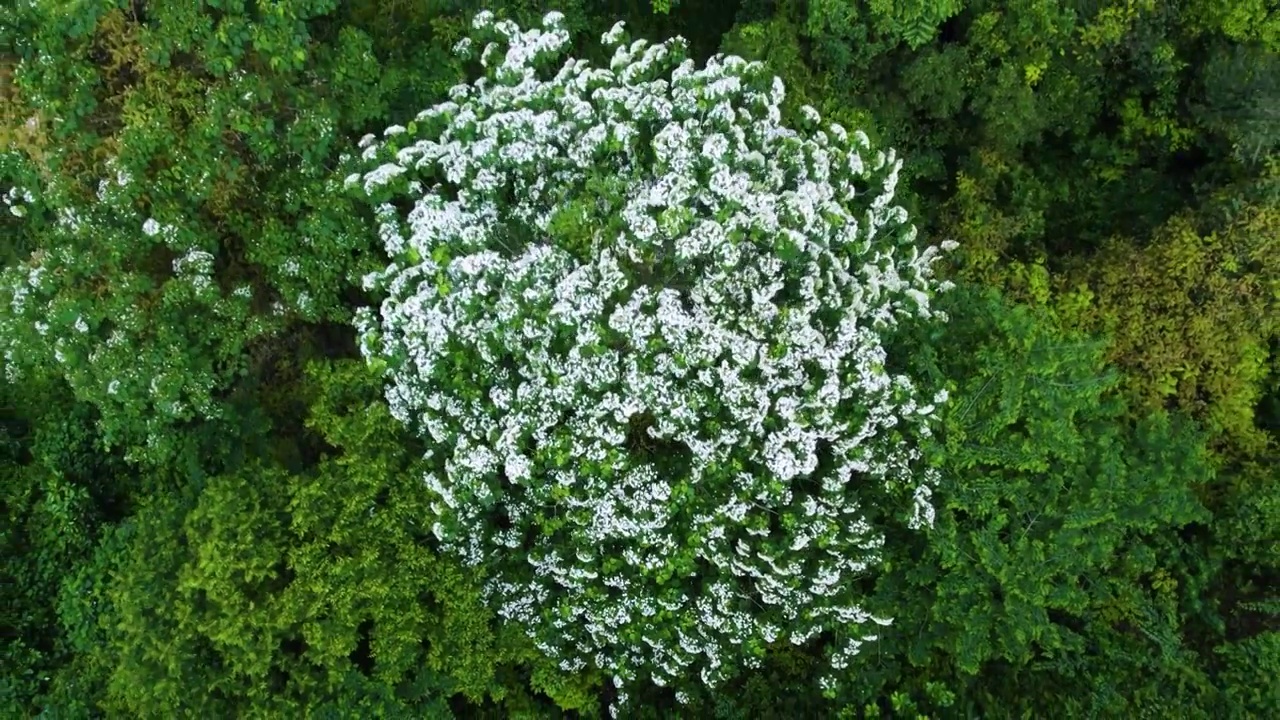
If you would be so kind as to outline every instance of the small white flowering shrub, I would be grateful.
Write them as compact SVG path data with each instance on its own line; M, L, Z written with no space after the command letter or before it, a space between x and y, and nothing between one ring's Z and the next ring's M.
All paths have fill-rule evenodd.
M425 479L438 500L435 532L445 548L493 571L487 589L502 616L518 623L568 672L595 664L622 686L637 677L675 686L696 677L711 686L759 660L770 643L802 643L834 630L829 662L836 671L889 619L869 615L852 581L875 567L883 539L862 505L872 494L898 504L875 509L918 528L932 522L931 487L937 479L914 448L946 394L924 395L910 378L889 373L882 334L900 321L931 318L933 247L918 253L905 211L892 203L900 162L807 108L801 131L782 125L783 84L758 63L718 56L701 69L685 58L683 41L622 43L620 25L602 39L616 49L608 70L562 56L569 39L557 12L529 32L482 12L474 22L485 78L453 88L448 100L362 144L366 169L346 181L376 206L381 238L394 263L365 282L387 293L378 317L368 308L357 316L366 357L387 367L392 412L430 440L436 470Z

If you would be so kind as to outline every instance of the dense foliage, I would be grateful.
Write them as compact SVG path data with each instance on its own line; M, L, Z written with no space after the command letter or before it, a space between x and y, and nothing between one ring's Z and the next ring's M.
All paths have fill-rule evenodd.
M1272 717L1280 711L1280 216L1280 8L1265 0L814 1L566 0L543 28L544 5L523 0L21 1L0 4L0 547L0 715L23 717L601 717L611 708L636 717ZM810 580L822 557L851 569L789 617L759 597L797 564ZM711 637L697 610L723 579L738 629ZM766 552L750 582L716 564L731 538ZM672 606L661 615L607 616L611 594ZM856 370L905 382L899 396L874 399L857 389ZM805 518L803 500L826 492L848 526ZM700 633L699 646L660 673L661 651ZM551 383L608 362L636 372ZM866 459L839 445L868 426ZM653 526L651 537L604 530ZM959 242L944 261L929 246Z

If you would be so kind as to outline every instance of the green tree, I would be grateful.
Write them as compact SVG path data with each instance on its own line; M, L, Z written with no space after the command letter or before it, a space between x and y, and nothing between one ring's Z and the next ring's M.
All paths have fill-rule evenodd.
M1010 260L1055 267L1060 257L1085 253L1114 234L1145 234L1209 187L1248 171L1231 152L1261 158L1270 146L1276 13L1256 3L1119 1L892 3L825 0L818 2L747 3L733 37L754 39L766 61L779 56L786 77L807 75L823 106L871 115L884 140L912 158L906 170L912 191L920 195L926 232L958 239L968 260L967 277L1007 286ZM793 31L777 50L783 27ZM791 71L797 54L804 70Z
M72 648L59 630L56 608L50 599L57 596L62 579L85 561L103 528L128 513L129 493L134 487L118 454L103 452L97 441L94 408L71 400L66 388L57 383L33 383L20 386L0 383L0 558L0 634L6 638L0 653L0 706L22 714L36 711L52 677L72 659Z
M944 479L939 489L942 505L934 532L894 563L896 571L879 584L886 605L911 607L885 638L889 656L899 654L905 688L926 696L928 681L948 683L964 712L1013 716L1027 712L1084 714L1186 709L1210 689L1184 633L1183 619L1204 583L1203 567L1184 555L1177 534L1209 518L1195 494L1214 477L1201 434L1183 420L1157 413L1131 423L1114 373L1105 367L1105 343L1062 328L1035 308L1008 304L990 289L967 288L948 298L958 318L928 352L914 352L958 382L935 449Z
M17 53L6 62L13 86L3 99L13 141L4 150L10 180L28 200L21 206L33 251L4 271L0 296L8 307L1 320L6 366L11 373L52 366L81 399L100 408L105 441L125 447L133 458L161 462L184 449L174 430L200 423L220 424L224 434L236 429L224 400L239 379L253 370L247 359L298 323L342 320L347 314L343 299L368 257L370 235L350 208L335 196L331 171L344 141L381 115L406 81L406 72L384 72L368 35L342 21L334 1L290 0L271 3L134 3L96 0L79 4L30 3L5 30ZM431 67L435 79L450 77L456 66L446 63ZM416 88L432 87L431 79L417 76Z
M1125 371L1125 386L1140 408L1175 407L1205 423L1219 447L1230 455L1252 456L1264 451L1272 439L1255 422L1255 410L1267 388L1272 347L1280 337L1280 206L1248 204L1221 213L1181 213L1157 228L1151 238L1140 243L1123 237L1107 242L1098 256L1076 264L1063 280L1062 312L1078 327L1108 334L1111 339L1108 356ZM1236 192L1226 195L1228 203L1238 205L1243 196Z
M76 700L75 690L95 681L103 690L97 706L105 712L140 717L274 717L309 713L345 717L451 717L452 702L499 702L511 712L547 707L534 693L545 692L566 708L591 706L590 678L563 678L515 631L498 629L480 596L478 578L430 551L428 540L432 513L408 442L380 397L380 382L359 364L315 365L309 375L316 396L308 424L328 449L317 465L298 474L257 462L170 494L154 494L98 546L94 559L63 586L60 614L82 662L61 679L48 710L65 709Z

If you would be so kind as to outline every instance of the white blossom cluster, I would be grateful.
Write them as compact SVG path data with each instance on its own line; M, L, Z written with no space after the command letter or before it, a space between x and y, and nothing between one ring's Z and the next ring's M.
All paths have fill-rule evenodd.
M615 49L608 69L561 57L569 39L557 12L527 32L484 11L474 20L487 77L451 89L450 99L360 145L368 170L346 180L375 204L382 242L395 263L365 282L386 292L379 316L367 308L358 315L365 356L388 367L391 411L431 441L429 487L438 498L435 532L445 548L495 571L486 588L504 617L523 624L542 650L571 672L592 664L615 675L620 688L637 677L675 686L696 677L711 686L759 659L768 643L801 643L838 629L829 662L837 672L886 619L865 611L853 581L875 567L884 535L867 522L864 504L871 495L900 503L889 511L916 528L931 524L934 471L924 466L912 439L926 434L946 391L926 395L908 377L891 373L882 333L905 319L939 317L930 307L938 247L917 251L905 211L892 203L901 162L806 107L801 131L782 124L783 84L757 63L718 55L700 69L684 56L684 41L623 43L621 23L602 39ZM407 214L390 204L396 194L413 202Z
M8 208L10 213L15 216L20 218L26 216L26 209L24 203L29 204L34 202L34 197L30 191L16 187L11 187L3 196L3 202Z

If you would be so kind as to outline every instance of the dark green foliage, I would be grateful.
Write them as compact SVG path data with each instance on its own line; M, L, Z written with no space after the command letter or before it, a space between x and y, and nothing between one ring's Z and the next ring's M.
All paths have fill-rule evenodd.
M1280 690L1274 680L1280 670L1280 632L1268 631L1231 646L1223 651L1226 668L1223 674L1223 685L1230 700L1231 717L1240 718L1266 716L1280 706Z
M481 576L436 555L413 443L387 413L378 382L356 359L348 317L364 300L359 275L380 265L369 220L341 193L339 168L360 137L438 101L468 70L449 52L481 4L528 26L550 8L531 0L470 3L454 0L79 1L0 2L0 196L0 366L0 717L594 717L613 699L611 683L591 672L566 677L484 606ZM950 383L952 398L931 452L945 476L931 535L891 534L885 573L856 580L895 623L849 667L849 692L828 700L811 683L826 639L773 648L763 665L681 707L666 688L636 689L629 710L635 717L1097 717L1260 718L1280 715L1280 269L1280 9L1267 0L921 1L845 0L569 0L558 5L581 48L622 18L634 37L687 36L697 59L722 50L764 60L787 81L789 113L806 103L907 157L902 194L927 238L960 240L962 288L947 300L951 324L931 336L900 336L895 361ZM212 256L208 271L179 273L173 262L195 249ZM148 235L150 218L175 230Z
M1133 233L1156 225L1194 197L1196 180L1236 171L1237 156L1257 160L1271 149L1276 19L1256 3L1028 2L885 3L825 0L777 3L777 13L755 17L737 31L745 36L769 34L780 22L792 27L809 72L816 70L823 103L868 113L887 141L906 153L912 189L921 194L931 228L963 242L971 276L1002 284L1009 281L1007 260L1035 261L1078 253L1119 231Z
M36 385L19 389L6 387L0 395L0 510L0 552L6 560L0 568L0 624L6 639L0 654L4 670L0 677L0 707L35 709L31 703L47 688L56 668L70 658L72 650L64 636L54 630L58 621L54 602L63 578L86 560L103 525L117 520L127 511L124 502L132 485L119 459L97 448L92 408L73 403L62 388Z
M1275 52L1254 44L1224 44L1214 48L1199 72L1204 86L1202 103L1197 108L1203 123L1228 144L1236 157L1243 162L1256 163L1271 155L1280 143L1280 59Z
M1184 689L1188 697L1168 695L1184 683L1183 669L1198 662L1182 638L1185 595L1202 590L1204 567L1188 566L1170 536L1209 517L1194 494L1214 476L1202 441L1188 424L1158 413L1130 423L1103 360L1104 344L1059 329L1032 309L1008 305L991 292L967 289L950 298L951 312L967 317L944 336L937 369L959 383L936 450L944 473L944 506L934 531L882 581L883 602L900 617L884 643L901 654L905 667L926 668L925 677L957 676L952 688L961 703L980 715L1069 712L1070 716L1147 711L1159 702L1194 703L1205 682ZM1143 684L1143 696L1120 673L1162 678L1162 685Z

